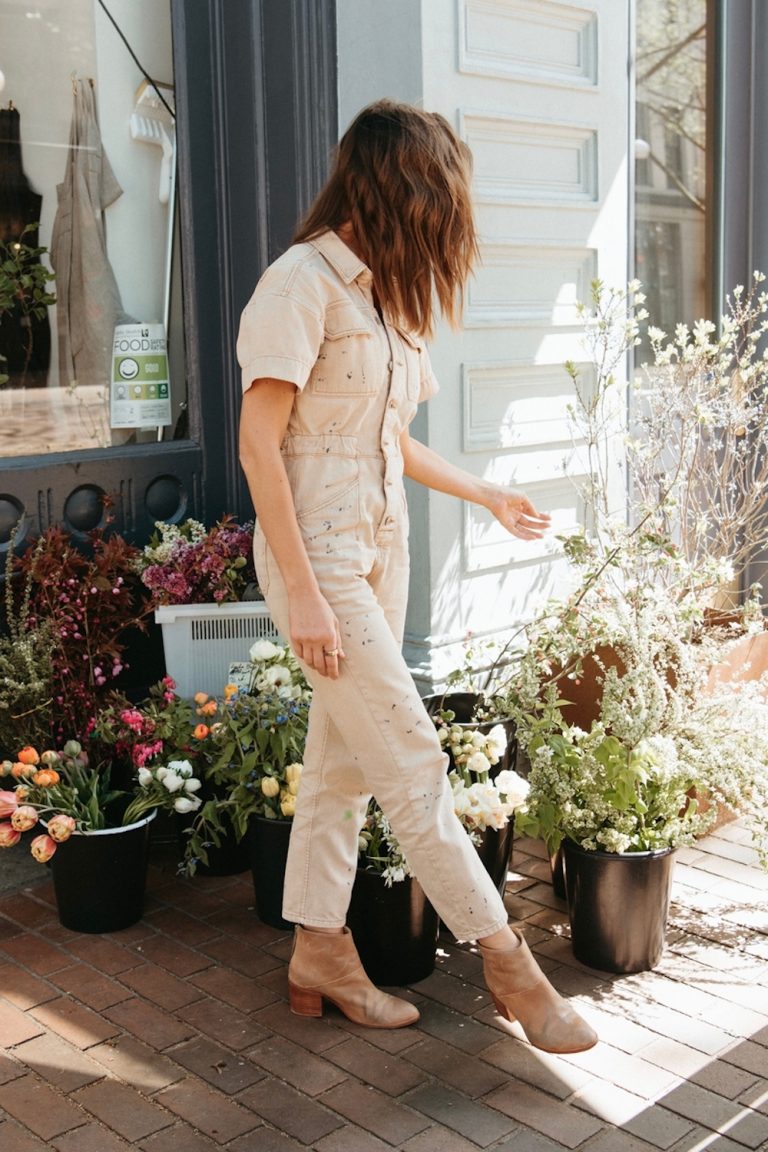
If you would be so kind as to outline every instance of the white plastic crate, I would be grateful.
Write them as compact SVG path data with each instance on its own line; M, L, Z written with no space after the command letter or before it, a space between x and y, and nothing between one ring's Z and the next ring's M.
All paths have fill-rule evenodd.
M229 666L234 662L248 660L249 650L255 641L264 638L279 642L277 630L263 601L246 601L233 603L160 606L155 611L155 620L161 625L167 674L175 680L179 697L190 698L198 691L220 696L228 679Z

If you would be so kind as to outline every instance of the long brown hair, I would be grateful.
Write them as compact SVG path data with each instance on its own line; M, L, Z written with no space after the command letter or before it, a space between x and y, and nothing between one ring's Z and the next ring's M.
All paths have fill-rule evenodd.
M362 255L371 272L379 302L392 320L421 335L430 335L434 327L435 300L450 323L457 324L462 310L465 284L479 252L470 196L471 154L443 116L389 100L380 100L360 111L338 144L330 177L297 230L293 240L301 242L349 222Z

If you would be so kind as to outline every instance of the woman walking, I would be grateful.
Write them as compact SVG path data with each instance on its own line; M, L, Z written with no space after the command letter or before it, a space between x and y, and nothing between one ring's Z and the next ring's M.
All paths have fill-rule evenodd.
M254 548L259 581L275 622L289 640L313 687L304 769L290 841L282 914L297 925L288 976L291 1009L303 1015L321 1015L324 997L359 1024L397 1028L419 1019L413 1005L375 989L363 971L345 920L357 863L358 839L370 795L376 796L430 901L458 939L479 941L488 987L501 1014L520 1021L531 1044L552 1052L576 1052L595 1044L595 1033L547 982L522 938L510 928L503 903L453 810L444 754L401 653L408 583L407 514L403 474L431 488L483 505L517 538L537 540L549 524L522 493L475 478L408 436L417 405L437 391L423 339L431 334L437 309L455 322L477 249L470 199L471 158L443 116L383 100L361 111L340 142L331 176L300 227L292 247L266 270L243 313L238 341L243 387L240 455L257 515Z

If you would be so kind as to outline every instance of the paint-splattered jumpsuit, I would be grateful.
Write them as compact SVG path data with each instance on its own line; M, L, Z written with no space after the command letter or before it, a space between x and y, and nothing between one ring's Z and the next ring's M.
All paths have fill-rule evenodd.
M389 818L410 864L441 918L460 940L488 936L508 923L504 906L453 810L445 757L401 653L408 584L408 520L399 437L416 412L417 404L438 389L422 341L381 321L373 303L370 271L333 231L293 247L266 271L243 313L237 345L244 391L258 378L272 377L292 382L298 388L282 450L305 547L322 592L339 620L344 654L337 681L303 668L314 689L301 787L291 835L282 913L288 921L335 928L344 924L357 861L358 835L372 793ZM264 536L257 526L254 545L258 578L274 620L287 637L289 608L284 584Z

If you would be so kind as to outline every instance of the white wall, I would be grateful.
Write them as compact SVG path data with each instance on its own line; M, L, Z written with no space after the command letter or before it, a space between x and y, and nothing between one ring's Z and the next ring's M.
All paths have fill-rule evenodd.
M341 133L361 108L377 99L386 97L416 104L422 103L422 78L421 1L415 0L337 0L337 26L339 127Z

